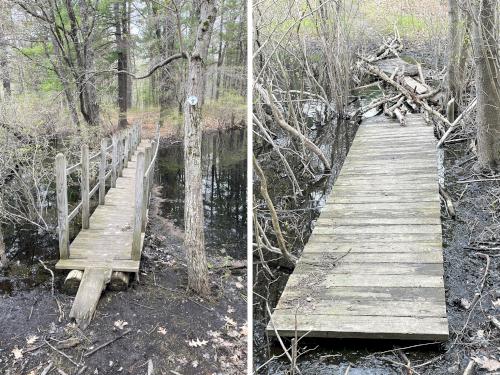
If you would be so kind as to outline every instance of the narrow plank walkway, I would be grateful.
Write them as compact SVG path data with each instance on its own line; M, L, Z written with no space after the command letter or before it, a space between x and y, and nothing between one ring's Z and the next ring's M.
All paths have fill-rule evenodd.
M379 116L366 120L361 124L345 162L300 259L284 290L267 329L269 334L275 335L276 331L282 336L305 335L312 337L430 340L446 340L449 336L443 279L442 236L441 230L436 148L432 126L427 126L421 115L409 115L407 127L401 127L398 122Z
M78 287L69 316L75 319L80 328L84 329L89 325L97 307L102 292L109 284L111 288L123 290L128 287L130 278L129 273L138 273L147 221L147 211L154 174L154 166L158 152L159 138L159 126L156 132L156 141L141 140L141 126L136 124L111 136L111 143L108 147L108 139L101 139L100 151L90 157L88 145L82 143L80 162L68 167L63 152L56 155L55 162L59 244L60 259L56 265L56 269L71 270L65 280L65 289L72 292ZM80 199L71 213L68 212L67 185L68 174L79 172L80 188ZM77 215L81 215L81 230L70 245L69 241L69 224ZM100 166L96 185L90 189L90 174L96 162ZM98 205L94 212L90 215L90 198L97 193ZM110 188L106 195L106 180L110 178Z
M82 229L70 245L70 255L68 259L60 259L56 265L56 269L81 270L90 267L99 267L108 268L113 271L132 272L138 272L140 260L132 260L131 254L132 250L133 230L135 210L134 198L135 194L137 153L145 151L146 146L151 144L149 140L142 140L127 167L123 169L122 176L116 179L116 188L109 189L106 195L104 205L99 205L90 217L90 224L88 229ZM145 233L141 233L142 241Z

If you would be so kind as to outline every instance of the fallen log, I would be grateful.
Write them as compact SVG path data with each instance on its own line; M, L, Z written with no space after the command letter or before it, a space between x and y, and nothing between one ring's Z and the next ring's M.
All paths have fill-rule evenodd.
M68 274L64 282L63 289L65 293L71 295L75 295L77 292L81 281L83 276L83 271L79 270L73 270L68 273Z

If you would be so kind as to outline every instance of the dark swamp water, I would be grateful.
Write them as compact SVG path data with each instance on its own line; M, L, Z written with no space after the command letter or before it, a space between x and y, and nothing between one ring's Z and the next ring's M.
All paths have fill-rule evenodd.
M444 343L415 342L380 340L303 339L300 344L297 364L302 374L335 374L377 375L410 373L400 365L394 364L405 362L392 349L416 346L403 351L419 374L462 374L472 354L494 352L499 338L491 340L478 339L478 332L490 332L491 328L486 314L495 312L490 302L500 294L498 263L493 257L485 288L489 290L481 307L470 313L460 306L460 298L471 299L484 271L484 261L466 249L469 242L495 220L491 213L491 202L484 198L499 182L472 184L466 189L456 181L470 178L471 156L470 149L466 143L458 143L445 148L443 168L446 188L454 200L457 217L454 221L446 214L446 209L442 205L443 244L446 297L451 339ZM286 210L300 218L294 221L294 230L285 232L285 237L294 254L299 256L311 232L324 204L325 199L332 188L357 129L357 123L340 122L316 127L311 134L314 141L331 160L335 167L330 175L320 175L315 182L308 184L302 200L287 199ZM262 296L267 299L271 310L277 303L290 274L289 270L271 265L274 278L270 278L259 265L259 259L254 257L254 368L260 374L290 374L290 364L277 340L266 336L265 330L269 319ZM265 171L271 195L276 203L283 197L290 194L289 184L279 183L280 178L273 177L273 167L267 167ZM366 104L379 95L378 89L372 89L362 93L361 103ZM265 158L266 150L255 150L261 153L261 158ZM283 339L287 348L291 345L289 339ZM464 328L464 323L468 318L468 325ZM487 372L478 370L478 374ZM266 165L261 159L261 165Z
M204 134L202 146L202 156L204 199L204 211L206 244L208 253L226 254L235 259L246 259L246 130L215 131ZM58 258L58 244L56 234L56 214L55 195L48 191L45 212L45 219L51 230L45 231L28 224L7 226L3 228L9 263L8 267L0 272L0 297L32 289L50 279L50 275L44 270L38 260L42 260L49 266L54 266ZM160 148L155 180L156 185L162 187L161 196L160 215L173 222L181 231L183 227L184 191L183 149L181 141L167 144ZM69 211L79 199L78 188L68 188ZM81 224L78 215L71 224L71 240L78 232ZM56 286L61 287L63 279L63 273L56 272ZM96 194L91 201L91 212L97 206Z

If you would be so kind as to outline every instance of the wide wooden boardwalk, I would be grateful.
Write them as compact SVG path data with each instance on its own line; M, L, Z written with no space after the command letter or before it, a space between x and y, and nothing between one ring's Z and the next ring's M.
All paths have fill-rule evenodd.
M442 237L440 215L436 147L432 126L427 126L421 115L409 115L407 127L403 127L396 121L379 116L362 122L345 162L300 259L284 290L267 329L269 334L275 335L275 331L284 336L305 335L312 337L408 339L415 340L446 340L449 335L443 278Z

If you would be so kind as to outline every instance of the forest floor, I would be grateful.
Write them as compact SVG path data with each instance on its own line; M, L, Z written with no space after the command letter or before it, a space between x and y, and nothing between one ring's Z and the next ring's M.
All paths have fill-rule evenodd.
M161 202L160 187L156 186L141 264L139 278L133 281L127 291L121 292L104 291L91 324L84 332L68 319L73 297L62 293L62 285L66 272L55 272L55 280L39 263L30 268L23 267L19 261L11 264L0 276L0 373L7 375L74 374L147 374L150 360L156 373L187 374L240 374L246 370L246 339L247 335L246 316L246 264L227 264L227 258L208 254L212 294L210 298L204 299L186 291L187 275L181 230L159 213ZM52 270L57 257L54 250L42 260ZM42 371L51 365L50 372ZM99 348L110 340L109 345ZM56 249L54 240L51 249Z
M303 339L300 346L297 365L303 375L311 374L360 374L381 375L406 373L427 375L462 374L471 361L474 365L476 374L500 374L500 361L498 350L500 343L500 267L498 253L500 242L500 179L490 173L481 174L475 171L474 165L477 161L474 144L475 134L474 115L472 115L445 147L444 165L445 188L452 198L456 214L453 219L442 204L443 245L444 259L444 279L446 291L447 314L449 322L450 339L443 343L402 342L374 340L335 340ZM264 332L268 317L258 312L254 322L254 340L256 367L261 365L273 355L278 356L282 354L282 348L274 339L269 346ZM278 278L266 286L260 286L264 296L265 288L269 288L269 303L271 307L275 305L289 276L288 272L273 269ZM282 374L291 368L285 355L271 360L259 373ZM407 54L430 66L435 57L428 49L412 50L408 49ZM310 225L304 227L306 240L310 233ZM290 346L289 340L285 340L285 345Z

